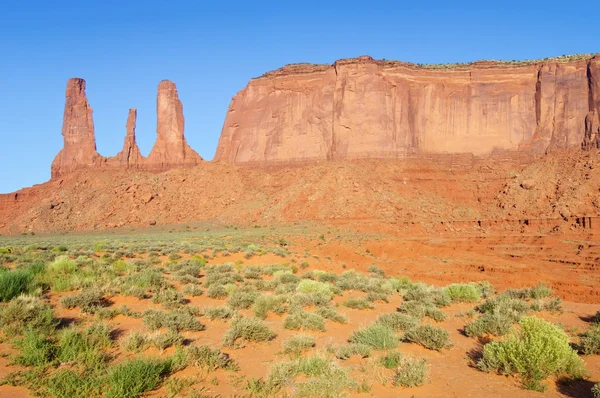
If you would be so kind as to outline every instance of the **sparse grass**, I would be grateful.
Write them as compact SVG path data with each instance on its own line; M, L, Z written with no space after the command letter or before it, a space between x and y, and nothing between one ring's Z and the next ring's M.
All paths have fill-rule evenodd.
M295 330L301 330L326 331L325 320L323 317L316 313L308 312L300 310L292 313L287 316L284 321L283 325L284 329Z
M401 353L398 351L392 351L380 358L380 364L384 367L388 369L393 369L398 367L403 357Z
M54 317L54 313L52 307L43 303L39 298L31 296L23 295L14 299L0 310L0 325L5 333L10 336L23 333L25 330L30 329L42 334L51 334L59 324L58 320Z
M449 334L445 329L429 324L422 325L419 325L409 330L405 335L405 340L419 344L426 348L439 351L450 346Z
M342 324L346 324L347 323L347 319L344 315L339 313L332 307L319 307L315 312L322 317L328 320L330 320L334 322Z
M236 315L237 312L231 308L227 306L219 306L217 307L210 307L205 309L204 312L205 316L211 320L219 320L223 321L231 318Z
M169 312L154 310L147 310L143 313L142 317L144 324L148 329L152 331L164 328L170 329L176 332L187 330L188 331L200 331L205 329L205 326L198 321L195 317L188 312L180 311L175 311Z
M315 337L308 335L297 335L288 339L283 342L283 352L286 354L292 354L298 356L303 352L315 346Z
M505 374L520 374L524 388L542 391L546 388L540 383L551 375L581 378L584 373L583 362L569 344L569 338L560 328L548 322L536 317L525 317L520 320L520 329L516 329L503 341L492 341L484 346L483 356L477 365L482 371L495 371Z
M129 397L134 398L142 396L145 392L150 391L159 386L162 381L171 371L172 365L171 360L138 358L130 360L115 366L111 369L108 375L108 389L106 392L106 398L118 398Z
M199 346L191 346L185 350L184 354L188 363L196 367L200 368L206 372L212 372L218 369L223 369L233 371L238 371L238 365L230 358L228 354L223 353L220 349L211 347L206 345L201 345Z
M264 322L257 318L243 317L239 317L233 319L229 328L223 337L223 346L231 346L235 345L238 339L243 339L252 342L262 342L269 341L275 338L276 335Z
M580 335L579 351L585 355L596 355L600 354L600 324L595 323L587 330Z
M338 347L334 347L332 350L334 354L337 359L346 360L355 355L357 355L363 358L368 358L371 354L371 346L365 344L357 343L353 343L349 344L345 344Z
M419 319L418 319L407 314L400 313L389 313L380 315L376 322L383 325L388 327L396 331L405 331L410 329L414 327L419 323Z
M345 306L352 309L366 310L367 309L373 309L375 308L371 302L365 298L350 298L346 300L345 300L343 304Z
M147 341L145 335L136 330L131 332L122 340L121 345L126 351L136 353L143 351L146 346Z
M160 350L164 350L167 348L174 346L179 346L183 344L184 338L178 333L172 330L168 330L170 331L164 332L156 331L146 336L145 340L147 344L156 348Z
M362 344L380 350L392 349L398 346L398 339L393 330L390 327L377 323L371 325L353 332L348 341L351 343Z
M105 305L105 301L103 292L96 288L91 288L83 290L79 293L63 296L60 301L61 305L66 308L72 308L79 307L83 312L92 313L96 312L97 310Z
M427 378L428 371L427 358L422 358L418 359L410 357L404 357L400 359L394 375L394 385L406 387L415 387L423 385Z

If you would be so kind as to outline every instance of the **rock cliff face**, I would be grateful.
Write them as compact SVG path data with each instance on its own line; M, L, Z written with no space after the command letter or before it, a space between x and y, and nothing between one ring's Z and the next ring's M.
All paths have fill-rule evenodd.
M376 61L366 56L353 59L339 60L330 66L302 64L288 66L253 80L233 98L224 124L215 159L237 163L253 162L270 163L322 159L405 157L415 155L469 153L482 156L495 152L516 151L536 154L563 149L600 146L598 115L600 111L600 56L517 63L482 62L446 68L428 68L400 62Z
M79 169L113 168L136 169L154 171L163 171L174 167L191 166L201 163L203 159L187 145L184 135L184 127L183 108L178 96L175 84L169 81L163 81L159 84L157 100L157 140L148 158L143 157L137 145L135 133L137 110L133 108L129 110L126 126L126 133L123 148L115 157L104 157L97 153L95 139L92 111L85 94L85 80L77 78L68 80L62 134L64 138L64 146L52 163L52 179Z

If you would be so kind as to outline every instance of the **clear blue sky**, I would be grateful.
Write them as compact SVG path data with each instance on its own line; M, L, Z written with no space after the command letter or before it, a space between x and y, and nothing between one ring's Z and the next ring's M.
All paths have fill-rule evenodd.
M0 6L0 132L0 192L9 192L49 180L51 161L62 146L61 128L66 80L72 77L81 77L87 80L87 92L94 114L98 152L105 156L113 156L121 149L128 108L138 108L137 138L143 154L148 155L155 138L155 102L157 83L163 79L175 80L184 108L187 141L206 159L212 159L230 99L252 78L289 63L303 62L331 63L337 59L367 54L374 57L422 63L466 62L482 59L526 59L600 51L600 40L592 1L585 3L558 1L421 1L277 1L77 0L3 0Z

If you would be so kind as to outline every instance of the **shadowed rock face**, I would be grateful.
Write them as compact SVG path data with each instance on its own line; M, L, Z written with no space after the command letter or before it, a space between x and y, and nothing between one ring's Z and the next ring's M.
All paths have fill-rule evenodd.
M115 157L103 157L97 153L96 148L92 110L89 105L86 96L84 79L74 78L69 80L67 84L65 108L62 133L64 138L64 146L52 163L52 179L78 169L95 168L115 168L136 169L154 171L163 171L171 168L199 164L203 159L187 145L184 135L184 122L182 105L178 98L176 87L174 83L166 80L159 83L157 102L157 140L148 158L143 157L137 145L135 133L137 113L136 109L129 110L126 126L126 133L123 148Z
M529 152L535 154L562 149L590 147L598 140L596 116L591 113L600 111L600 59L595 58L566 62L552 61L517 65L489 62L480 62L447 70L434 70L398 62L376 61L368 56L338 61L332 65L291 65L253 80L232 99L214 159L237 163L254 162L266 163L318 159L405 157L410 155L470 153L476 155L486 155L498 150Z

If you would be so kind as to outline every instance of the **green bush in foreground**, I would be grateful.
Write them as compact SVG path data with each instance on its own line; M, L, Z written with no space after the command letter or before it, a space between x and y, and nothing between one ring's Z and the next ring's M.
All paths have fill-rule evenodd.
M283 325L284 329L293 330L301 330L326 331L325 320L324 318L316 313L308 312L300 310L288 315L285 319Z
M233 346L239 338L253 342L260 342L269 341L275 338L276 335L264 322L257 318L239 317L232 320L231 325L223 337L223 346Z
M592 389L592 393L594 398L600 398L600 383L596 383Z
M485 345L482 358L477 365L483 371L497 371L504 374L520 374L524 388L542 391L544 387L541 382L551 375L566 376L573 378L581 378L585 372L583 362L569 344L569 338L560 328L544 320L534 317L523 317L519 323L520 329L514 329L504 341L494 341Z
M452 284L447 286L444 290L445 294L454 302L473 302L478 301L481 297L481 291L476 285L472 284Z
M371 354L371 347L367 345L363 344L351 343L353 344L348 344L342 345L332 350L337 359L346 360L355 355L359 355L362 358L368 358Z
M393 330L385 325L374 323L374 324L353 332L348 341L351 343L362 344L366 345L379 350L391 349L397 347L398 343L398 339Z
M426 358L422 358L418 359L409 357L403 357L399 362L394 375L394 385L397 385L405 387L415 387L423 385L426 380L428 371L427 360Z
M389 313L380 315L376 322L389 327L396 331L404 331L412 328L416 326L419 322L419 320L407 314L400 313Z
M140 358L127 361L112 368L108 376L108 382L109 386L106 394L106 398L121 398L125 397L132 398L140 397L143 393L155 389L167 375L171 372L172 364L171 360L153 359L144 359Z
M402 354L398 351L392 351L380 358L380 364L384 367L388 369L393 369L398 367L403 357Z
M39 298L31 296L23 295L12 300L2 309L0 309L0 325L6 334L10 336L23 333L26 329L31 329L43 334L49 334L53 332L60 322L54 316L52 307L43 303Z
M411 329L406 333L405 338L407 340L419 344L428 349L440 351L444 348L450 346L449 334L445 329L432 325L426 324L417 326Z

